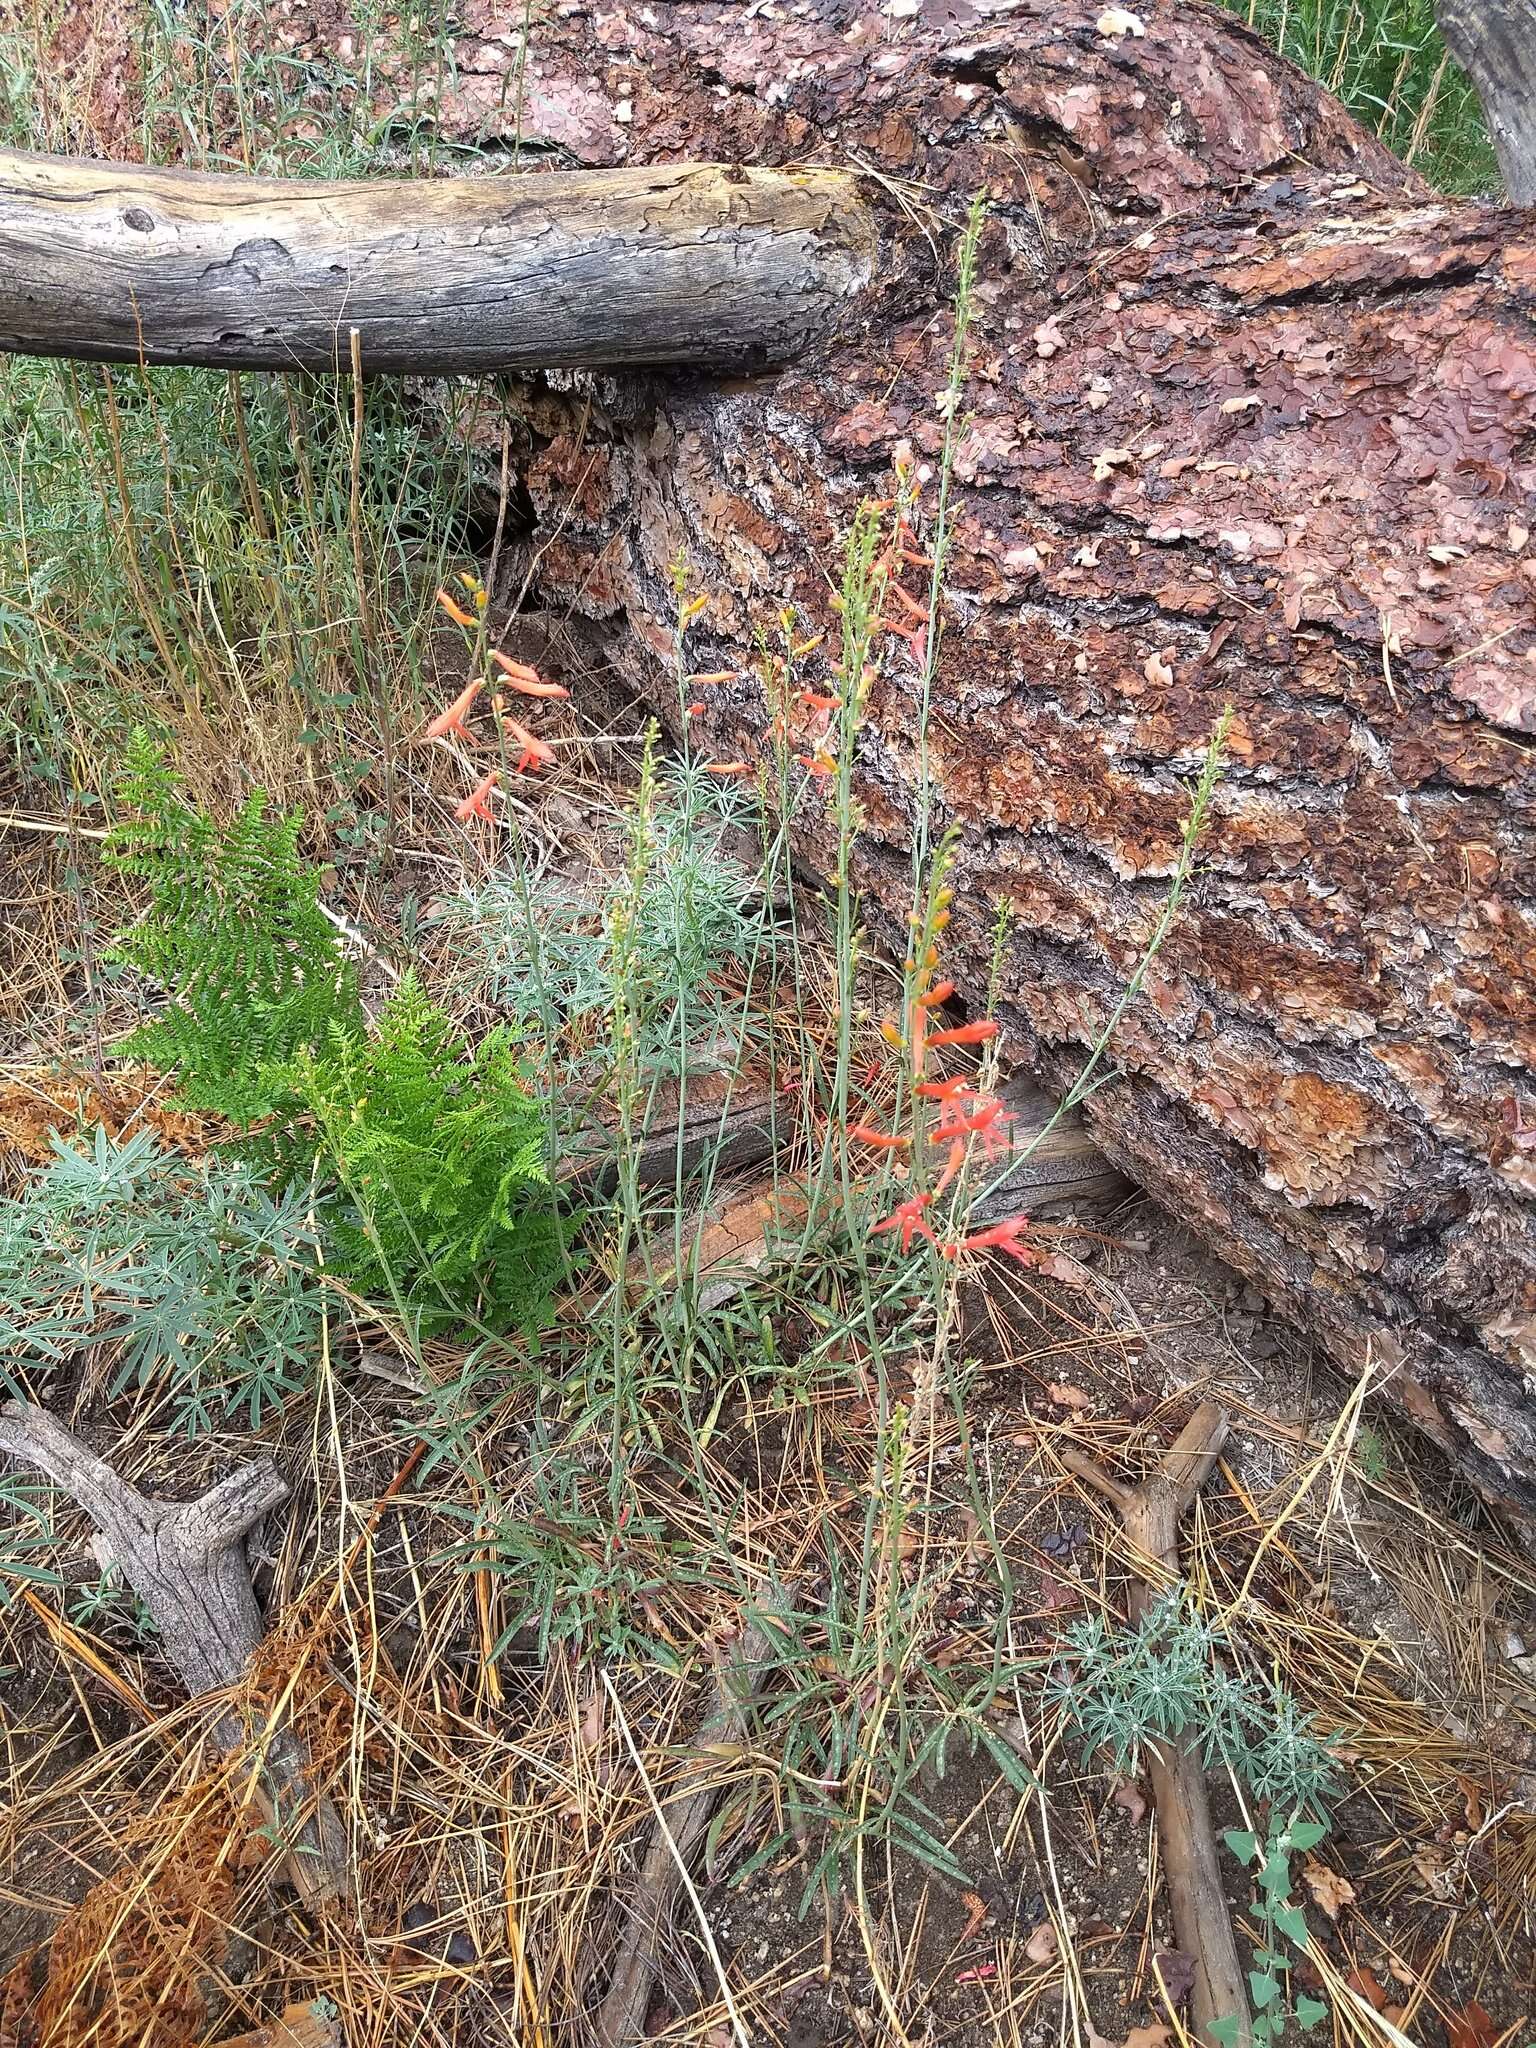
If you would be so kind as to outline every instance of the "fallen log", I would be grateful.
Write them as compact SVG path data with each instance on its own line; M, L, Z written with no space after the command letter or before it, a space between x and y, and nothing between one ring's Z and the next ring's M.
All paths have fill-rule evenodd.
M531 179L343 183L221 178L192 171L90 163L0 149L0 350L91 359L245 368L346 370L355 327L363 369L468 372L565 365L680 364L738 368L795 357L855 299L874 267L872 221L853 180L844 173L695 164Z
M675 718L673 561L685 548L708 601L690 644L700 670L741 669L693 729L721 757L755 756L772 715L748 662L757 627L787 603L814 629L857 501L887 494L893 458L939 459L958 231L970 193L985 194L965 426L955 439L942 653L930 692L898 641L886 648L859 748L859 885L879 937L902 937L914 831L958 831L946 970L973 997L987 987L999 905L1011 905L998 1004L1007 1049L1062 1094L1106 1030L1109 1064L1086 1109L1094 1142L1444 1448L1488 1499L1536 1518L1536 837L1531 830L1536 709L1536 233L1528 216L1439 198L1231 15L1184 1L976 0L877 15L840 0L781 10L702 0L611 10L557 9L530 28L529 94L504 119L530 160L602 171L705 155L772 171L818 159L854 169L873 224L872 270L799 360L766 376L533 384L514 401L513 448L540 525L509 574L534 577L546 618L569 619L571 647ZM475 0L434 118L443 137L486 141L525 17L505 0ZM1122 1015L1178 855L1188 777L1224 703L1234 708L1227 764L1186 911ZM826 871L831 827L813 789L796 826L801 858ZM282 31L324 49L334 19L293 8ZM932 714L926 790L915 735L925 698Z
M1491 1502L1536 1516L1536 834L1532 830L1536 717L1536 221L1486 205L1437 199L1321 92L1224 12L1169 0L1109 11L1096 0L941 10L880 21L830 0L791 14L683 0L651 15L561 16L539 34L539 106L554 134L583 109L582 162L722 151L761 164L818 156L868 167L882 255L863 327L762 378L529 389L512 432L539 524L527 544L547 618L566 618L571 673L601 666L670 718L674 558L685 548L707 603L689 647L698 670L747 670L713 691L690 739L724 760L759 756L771 714L749 660L756 628L788 602L814 632L859 498L888 496L894 457L939 462L957 236L971 193L985 194L964 428L956 440L941 654L931 692L931 833L959 832L945 969L975 1001L987 987L999 904L1011 904L998 1005L1007 1051L1065 1094L1137 972L1175 865L1190 776L1224 703L1235 710L1228 756L1186 910L1110 1037L1106 1076L1084 1107L1093 1142L1434 1439ZM864 826L855 872L877 937L901 942L920 810L919 667L893 637L872 690L855 773ZM830 872L831 821L811 788L795 828L801 858Z

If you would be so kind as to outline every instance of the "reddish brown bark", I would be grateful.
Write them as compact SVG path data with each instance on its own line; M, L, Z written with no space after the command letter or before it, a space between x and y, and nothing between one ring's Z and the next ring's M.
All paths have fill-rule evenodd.
M902 442L931 458L951 327L952 242L970 192L989 198L933 741L939 822L961 829L951 972L980 989L998 901L1013 902L1002 1011L1011 1053L1068 1083L1140 958L1174 864L1189 775L1223 702L1235 707L1231 754L1191 905L1113 1041L1114 1074L1089 1109L1107 1151L1323 1340L1346 1373L1373 1367L1397 1402L1493 1497L1536 1511L1536 1150L1531 739L1536 723L1536 320L1536 221L1438 199L1230 16L1172 0L1137 0L1131 24L1096 0L930 0L910 16L832 1L574 5L536 12L521 110L512 103L523 11L516 0L468 0L444 129L519 138L552 165L652 162L693 156L865 166L884 219L886 287L862 335L773 376L534 389L521 409L541 587L640 694L669 707L670 559L685 545L711 598L695 642L700 667L730 667L784 600L819 625L841 534L861 493L881 493ZM859 768L870 915L894 933L907 901L917 710L910 662L895 654L874 693ZM732 755L758 744L766 715L757 685L717 692L707 739ZM824 858L826 829L810 796L802 849Z
M925 186L909 219L888 205L890 295L861 344L729 390L686 384L533 403L525 477L543 521L542 590L600 627L608 657L664 709L669 560L686 544L711 595L700 665L729 665L781 599L825 619L825 572L858 495L879 490L902 440L932 456L950 327L945 249L965 194L988 192L975 358L933 744L941 818L963 832L951 963L979 989L998 900L1014 903L1003 1009L1012 1051L1068 1083L1141 955L1174 861L1188 775L1222 702L1235 705L1232 753L1193 902L1112 1045L1117 1072L1089 1111L1110 1154L1319 1334L1347 1372L1374 1365L1401 1406L1496 1497L1536 1504L1536 1271L1524 1122L1536 1123L1529 732L1536 719L1531 403L1536 394L1536 250L1528 221L1431 200L1333 105L1227 18L1168 3L1138 9L1145 34L1101 34L1099 4L928 10L912 22L827 6L774 12L685 3L546 22L526 115L584 162L682 156L709 145L752 161L851 160ZM893 925L906 907L916 708L909 663L894 658L874 696L860 771L869 827L861 880ZM759 692L743 684L710 726L721 752L749 749L763 729ZM811 799L805 849L826 853Z

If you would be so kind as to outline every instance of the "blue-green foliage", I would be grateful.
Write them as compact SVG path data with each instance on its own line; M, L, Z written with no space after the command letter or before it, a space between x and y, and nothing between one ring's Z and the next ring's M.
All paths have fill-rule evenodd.
M461 988L525 1025L574 1027L578 1045L584 1019L599 1027L589 1056L575 1055L572 1079L595 1077L604 1068L609 1022L621 1000L635 1020L638 1056L648 1079L676 1076L686 1066L685 1048L718 1034L735 1044L746 1026L741 1002L716 983L722 969L749 962L772 942L753 877L721 844L721 828L738 813L731 794L709 786L694 768L677 767L646 816L627 819L628 836L645 835L644 860L611 877L599 898L582 903L565 880L527 889L516 869L493 873L442 910L455 940L455 971ZM623 961L616 959L615 933L622 921Z
M537 1327L547 1316L550 1292L561 1270L561 1230L548 1173L546 1112L523 1084L516 1041L506 1030L495 1030L472 1049L463 1043L447 1016L408 974L381 1013L372 1038L337 1026L322 1047L300 1053L286 1073L301 1114L310 1119L324 1172L334 1174L342 1190L329 1215L329 1259L360 1293L410 1310L424 1330L451 1327L472 1318L493 1326Z
M1258 1688L1219 1663L1220 1634L1170 1594L1151 1607L1134 1629L1112 1631L1099 1615L1080 1622L1067 1633L1076 1669L1052 1681L1047 1695L1083 1737L1087 1751L1108 1750L1118 1771L1133 1775L1148 1744L1188 1737L1195 1742L1207 1767L1218 1762L1234 1770L1256 1797L1270 1801L1279 1812L1322 1811L1337 1791L1338 1771L1329 1750L1291 1694L1277 1686Z
M19 1196L0 1203L0 1358L32 1377L53 1372L85 1353L98 1353L109 1364L114 1395L131 1385L170 1391L181 1428L208 1430L224 1415L242 1412L258 1427L266 1411L305 1382L318 1337L322 1306L314 1236L303 1191L272 1195L248 1163L211 1160L198 1164L161 1152L148 1131L114 1141L99 1127L78 1146L55 1139L55 1159L34 1174ZM0 1366L0 1381L19 1393L17 1382Z
M189 804L159 747L141 730L134 733L118 795L123 811L107 842L107 861L146 886L149 900L143 915L115 944L115 955L165 990L170 1000L162 1015L136 1033L126 1050L175 1073L182 1100L245 1125L270 1115L282 1097L281 1068L298 1052L324 1046L334 1027L353 1028L361 1021L354 976L319 905L319 876L298 854L299 815L269 816L262 792L254 792L227 828Z

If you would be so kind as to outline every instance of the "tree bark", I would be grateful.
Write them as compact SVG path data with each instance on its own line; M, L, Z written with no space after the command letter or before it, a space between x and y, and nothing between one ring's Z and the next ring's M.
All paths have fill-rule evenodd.
M582 365L680 364L740 368L793 358L848 307L870 275L874 256L870 217L851 178L838 172L753 170L704 164L526 179L336 183L241 179L0 151L0 349L12 352L232 368L346 369L350 329L357 328L364 369L449 373Z
M1520 206L1536 203L1536 0L1436 0L1436 17L1452 56L1471 79L1483 108L1509 199Z
M1162 906L1200 753L1224 703L1234 707L1230 753L1188 908L1110 1040L1110 1076L1086 1105L1094 1142L1318 1338L1347 1375L1366 1373L1496 1503L1536 1514L1536 1084L1536 842L1532 829L1536 598L1536 232L1516 214L1440 199L1227 13L1159 0L1118 16L1093 0L930 6L906 20L821 0L794 12L680 0L545 21L523 131L590 165L717 151L759 164L814 159L865 166L883 250L866 326L771 377L532 388L520 406L522 471L542 524L529 543L545 607L664 718L673 714L671 564L682 546L709 601L689 646L698 670L749 666L755 627L792 603L809 631L827 625L841 537L861 495L885 496L897 452L934 464L952 326L953 242L971 192L987 195L932 728L933 829L960 833L946 968L975 998L986 988L998 905L1011 904L1000 1007L1007 1051L1065 1089L1122 998ZM904 932L917 787L918 676L893 638L869 702L856 779L865 822L857 871L871 923L894 945ZM484 51L517 32L513 9L472 6L444 130L485 133ZM690 737L720 758L753 757L769 715L752 677L714 689ZM800 852L827 870L831 823L814 788L802 799Z

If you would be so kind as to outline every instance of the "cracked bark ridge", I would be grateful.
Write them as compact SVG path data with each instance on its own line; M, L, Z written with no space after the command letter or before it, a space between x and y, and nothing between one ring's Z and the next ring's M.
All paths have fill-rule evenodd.
M821 624L840 536L861 494L883 495L900 446L932 460L950 331L951 243L969 193L989 198L933 731L938 818L962 834L948 966L964 987L984 988L996 905L1013 904L1001 1008L1007 1048L1061 1087L1111 1013L1146 944L1175 859L1188 778L1223 702L1234 706L1233 749L1187 913L1111 1042L1115 1073L1088 1105L1095 1141L1357 1373L1368 1369L1491 1499L1536 1513L1536 1151L1531 732L1535 731L1536 237L1529 217L1440 199L1229 14L1176 0L930 0L909 20L839 0L558 2L532 24L507 0L466 0L439 129L552 169L718 158L768 166L814 161L868 172L887 264L864 328L777 375L737 380L552 380L522 402L522 473L543 524L535 539L542 600L664 716L672 710L670 560L684 543L711 598L692 643L701 670L735 666L783 601ZM873 697L857 780L867 822L859 875L872 921L900 939L915 799L915 677L898 650ZM694 736L724 757L751 751L767 717L751 682L717 691ZM329 0L277 0L272 34L293 51L320 52L345 30ZM812 792L799 833L804 857L825 862L829 829Z
M246 1538L263 1517L287 1499L289 1489L268 1458L242 1465L196 1500L177 1502L151 1499L134 1488L48 1412L28 1402L10 1401L0 1406L0 1451L43 1472L74 1499L95 1523L113 1560L148 1607L170 1660L193 1698L238 1685L263 1631L246 1556ZM334 1897L346 1865L344 1837L330 1802L312 1799L303 1782L303 1757L290 1730L277 1729L256 1768L258 1795L291 1839L290 1862L298 1889L313 1903ZM228 1750L242 1750L250 1736L238 1715L227 1714L215 1726L216 1739Z

